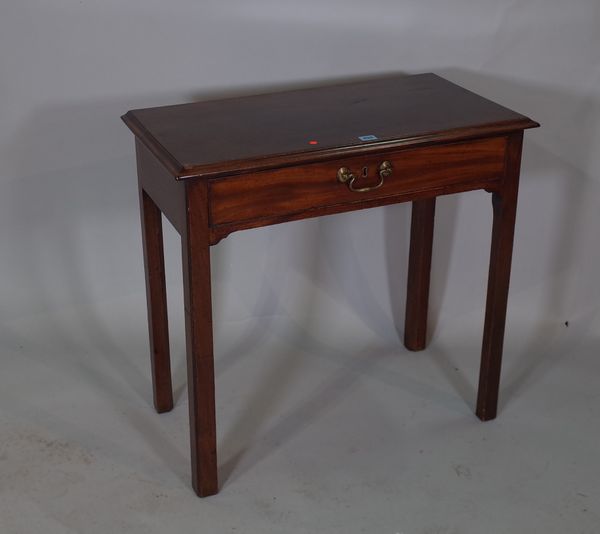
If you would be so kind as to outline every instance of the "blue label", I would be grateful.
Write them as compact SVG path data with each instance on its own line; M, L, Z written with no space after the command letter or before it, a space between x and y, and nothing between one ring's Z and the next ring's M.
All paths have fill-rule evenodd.
M379 139L374 135L371 134L369 135L358 136L358 139L362 141L373 141Z

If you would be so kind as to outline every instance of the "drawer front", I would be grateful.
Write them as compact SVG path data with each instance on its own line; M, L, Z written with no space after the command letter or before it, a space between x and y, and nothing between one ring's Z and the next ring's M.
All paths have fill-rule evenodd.
M374 155L354 156L326 162L266 171L210 181L210 212L212 226L227 225L266 218L283 217L316 209L347 204L349 209L357 209L356 203L391 197L432 190L440 190L448 186L501 179L504 173L506 137L498 137L444 145L392 151ZM387 161L391 166L391 174L381 165ZM348 169L342 176L345 182L340 180L339 173L340 168Z

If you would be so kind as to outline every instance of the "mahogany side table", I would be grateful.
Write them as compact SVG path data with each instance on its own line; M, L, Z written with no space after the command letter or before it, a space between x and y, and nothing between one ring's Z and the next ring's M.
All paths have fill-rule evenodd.
M182 241L192 476L193 487L200 497L218 493L211 296L210 248L231 232L294 220L411 201L412 213L404 344L410 350L425 349L435 204L437 196L482 189L492 194L493 222L487 298L476 414L483 421L496 416L520 168L523 131L540 125L531 119L485 99L432 73L409 76L394 76L337 85L204 102L128 111L122 118L135 135L144 250L154 401L157 412L167 412L173 407L169 349L161 211L180 233Z

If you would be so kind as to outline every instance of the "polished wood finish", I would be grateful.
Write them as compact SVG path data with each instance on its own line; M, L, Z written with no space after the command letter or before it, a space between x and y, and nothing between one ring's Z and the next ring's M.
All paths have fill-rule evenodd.
M192 471L192 485L199 496L207 496L218 492L217 472L214 377L210 263L210 254L208 234L208 206L207 185L203 182L191 183L186 187L187 207L187 222L182 238L184 293L190 425Z
M153 394L155 409L160 413L170 411L173 407L173 399L171 375L165 275L162 227L162 216L160 210L145 191L140 187L140 201L145 271L152 375L153 379Z
M172 176L141 141L136 138L136 153L138 173L138 180L140 188L148 194L156 203L160 202L160 210L181 235L185 227L186 219L185 188L173 180Z
M523 133L517 132L511 136L506 156L506 170L501 189L492 193L493 213L493 222L489 274L479 384L476 413L480 419L485 421L496 418L507 305L509 286L520 169Z
M496 135L537 126L531 119L488 100L432 73L410 76L398 75L328 86L155 108L132 110L123 117L128 126L177 179L222 176L299 164L305 164L346 156L374 154L389 148L414 146ZM372 134L378 139L364 142L357 137ZM317 145L308 144L316 139Z
M370 199L366 198L353 203L348 202L334 205L317 207L304 211L289 213L283 215L263 217L230 224L216 225L211 227L211 244L216 244L223 238L235 231L298 220L319 216L328 215L360 209L378 207L403 202L429 198L433 196L438 196L482 189L492 192L497 188L499 180L481 180L452 183L440 187L414 191L391 196L377 197Z
M210 180L211 209L211 225L216 226L273 217L305 212L323 207L348 204L348 210L355 209L354 204L369 200L439 189L457 182L463 183L500 180L504 169L505 137L495 137L463 143L456 143L383 153L376 155L340 159L324 163L311 164L236 176L226 179ZM380 188L362 193L351 192L347 185L338 181L337 172L340 167L348 167L360 176L366 167L367 177L358 180L360 186L373 186L379 181L378 168L383 161L390 161L394 170Z
M434 227L435 203L437 199L433 198L414 201L412 205L411 230L407 292L404 343L409 350L418 351L426 348L427 320Z
M413 202L405 332L405 344L411 351L426 348L428 298L436 196L479 189L493 193L494 219L477 414L483 421L496 416L518 186L520 155L524 129L539 126L533 121L431 74L412 76L395 76L341 85L127 112L123 119L135 134L142 218L155 404L158 412L172 408L161 217L161 210L182 236L182 244L192 471L192 484L198 496L212 495L218 491L210 265L210 247L232 232L282 222L409 201ZM378 167L385 160L392 162L393 172L378 189L355 193L337 179L337 170L344 166L361 175L357 187L375 186L379 181ZM376 136L374 140L359 140L360 135Z

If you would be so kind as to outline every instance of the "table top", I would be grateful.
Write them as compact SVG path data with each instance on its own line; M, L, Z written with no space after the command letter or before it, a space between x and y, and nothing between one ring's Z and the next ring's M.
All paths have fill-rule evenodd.
M178 179L194 177L212 177L326 160L349 154L371 153L383 149L446 142L502 133L539 126L536 122L459 86L432 73L415 75L396 75L336 85L128 111L122 118L133 132Z

